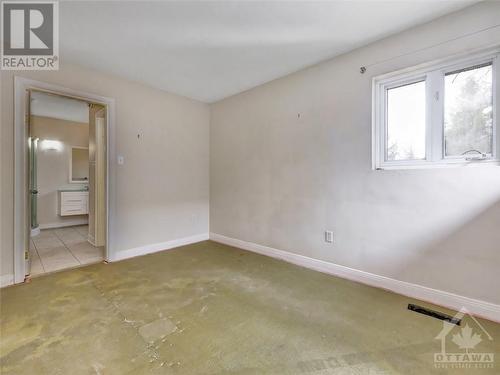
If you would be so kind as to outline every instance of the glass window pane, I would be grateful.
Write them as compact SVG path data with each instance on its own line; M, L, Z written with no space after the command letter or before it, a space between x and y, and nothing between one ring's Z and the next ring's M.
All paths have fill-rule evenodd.
M475 67L445 74L445 117L444 124L445 156L458 156L473 150L488 154L492 154L493 130L493 103L492 80L492 64Z
M426 134L426 114L425 81L420 81L414 83L390 89L387 90L387 139L386 160L390 161L401 160L421 160L426 158L425 140Z

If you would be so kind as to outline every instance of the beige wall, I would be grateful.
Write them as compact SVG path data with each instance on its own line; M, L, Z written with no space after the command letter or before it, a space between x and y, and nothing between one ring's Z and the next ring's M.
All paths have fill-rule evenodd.
M58 189L70 187L82 186L83 185L70 184L69 167L71 151L73 146L80 147L88 147L89 131L89 125L84 123L79 123L51 118L43 117L31 116L31 135L35 138L39 138L39 145L37 155L38 204L37 214L40 227L60 225L77 220L86 220L88 215L69 216L63 217L58 215ZM55 140L61 142L61 149L55 150L48 150L43 148L43 140ZM87 157L87 172L88 170L88 155Z
M487 2L448 16L219 102L212 106L210 141L211 152L210 175L210 226L211 232L292 252L373 273L494 303L500 303L500 167L486 167L384 171L371 171L371 81L373 76L494 43L500 44L500 29L496 28L481 34L370 67L364 75L358 73L361 67L498 24L500 9L500 2ZM324 242L324 232L333 229L335 238L333 246Z
M14 74L74 89L114 98L116 102L116 140L117 154L125 156L125 164L116 166L117 176L116 191L111 192L116 196L117 211L115 244L118 251L172 240L208 232L208 212L209 106L204 104L139 84L101 73L61 61L61 70L54 72L20 72L0 71L1 99L0 103L1 123L1 207L0 276L11 275L13 271L13 113Z

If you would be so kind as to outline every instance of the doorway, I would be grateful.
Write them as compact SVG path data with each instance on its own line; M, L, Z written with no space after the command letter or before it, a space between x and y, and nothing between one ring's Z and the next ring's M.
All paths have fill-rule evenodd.
M114 183L113 170L110 166L110 155L114 155L114 99L83 93L41 82L15 77L15 84L15 213L15 232L14 273L15 283L23 282L26 277L77 267L110 259L112 238L109 234L113 208L109 193Z
M42 274L104 261L106 225L106 108L102 105L51 93L31 89L28 93L30 101L28 123L29 156L30 232L27 275L37 276Z

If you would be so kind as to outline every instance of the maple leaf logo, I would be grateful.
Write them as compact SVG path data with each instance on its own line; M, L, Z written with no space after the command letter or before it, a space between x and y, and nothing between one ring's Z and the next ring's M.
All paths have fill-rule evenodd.
M481 335L476 333L472 334L472 329L467 323L466 326L461 329L461 333L453 334L452 341L462 349L466 349L467 354L469 349L472 349L478 344L482 341Z

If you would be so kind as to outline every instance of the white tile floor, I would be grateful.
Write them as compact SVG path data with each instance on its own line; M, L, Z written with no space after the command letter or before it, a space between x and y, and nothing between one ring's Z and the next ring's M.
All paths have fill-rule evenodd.
M42 230L40 234L32 238L30 244L31 270L31 275L34 276L63 269L75 267L82 265L100 262L104 259L104 255L103 248L99 248L92 245L87 241L88 227L87 225L80 226Z

